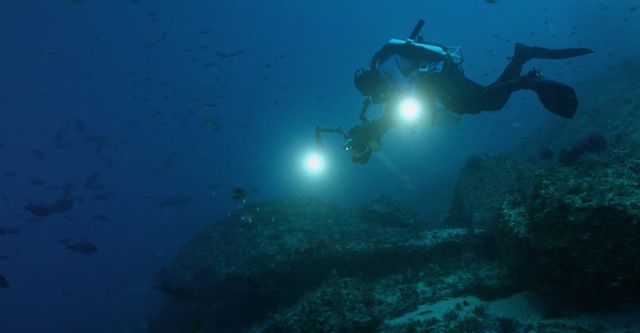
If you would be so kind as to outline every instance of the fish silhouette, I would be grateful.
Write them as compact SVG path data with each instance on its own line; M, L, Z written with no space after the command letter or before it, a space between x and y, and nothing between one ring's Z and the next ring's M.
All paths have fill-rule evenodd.
M36 186L43 186L45 184L44 180L43 180L39 178L35 178L31 180L30 183Z
M77 134L78 133L83 133L86 127L84 122L82 118L78 117L76 117L76 121L75 126Z
M94 244L86 242L81 242L77 243L71 244L66 245L66 249L70 250L72 252L83 254L89 256L97 252L97 248Z
M44 160L44 155L42 151L34 149L31 150L31 151L34 156L39 160Z
M98 172L93 172L92 174L87 177L84 183L84 188L87 189L91 188L92 186L96 184L99 174Z
M175 195L173 196L168 198L164 200L159 203L159 206L163 207L180 207L188 204L192 202L193 198L187 195Z
M56 201L52 204L42 204L34 205L30 200L25 209L27 210L36 216L42 217L52 215L50 214L65 212L69 210L73 207L75 200L74 198L66 198L66 197Z

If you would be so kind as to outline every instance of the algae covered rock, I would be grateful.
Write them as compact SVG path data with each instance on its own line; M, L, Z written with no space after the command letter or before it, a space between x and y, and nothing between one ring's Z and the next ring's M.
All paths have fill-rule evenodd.
M175 313L182 311L189 320L203 316L211 327L231 327L240 330L260 322L268 314L280 308L293 305L304 295L317 289L330 276L350 277L365 276L369 279L377 279L395 272L420 267L426 262L433 262L447 259L446 253L457 256L456 248L462 249L470 238L466 230L447 230L429 231L419 223L400 223L401 218L414 219L416 215L398 209L399 205L385 198L387 207L396 207L393 223L380 223L380 216L373 222L366 213L358 218L353 214L320 200L303 198L273 200L244 206L201 232L183 248L161 282L161 288L170 298L160 319L170 317L175 322ZM180 325L188 325L186 318ZM378 320L372 317L370 325ZM167 327L167 323L157 325Z
M505 197L510 194L524 194L529 190L534 172L534 166L512 155L488 155L486 156L476 156L469 158L461 172L457 183L449 215L445 222L445 227L454 227L471 228L492 230L496 229Z
M384 226L410 227L414 226L418 228L424 227L424 223L417 212L411 210L405 207L389 196L383 194L376 198L366 202L357 210L357 215L360 220L378 224Z
M567 302L590 308L612 308L636 301L640 294L640 248L637 244L640 236L640 187L636 174L614 163L605 167L592 167L588 169L560 168L541 173L535 187L530 204L529 213L531 220L529 227L531 244L536 256L533 267L536 279L536 288L562 302Z
M637 177L638 161L622 146L614 146L605 153L586 155L570 167L555 165L543 168L536 175L530 196L525 198L508 198L504 201L498 236L498 241L503 261L512 265L512 272L522 284L546 296L555 303L583 309L612 309L636 302L640 294L640 249L637 245L640 234L640 182Z

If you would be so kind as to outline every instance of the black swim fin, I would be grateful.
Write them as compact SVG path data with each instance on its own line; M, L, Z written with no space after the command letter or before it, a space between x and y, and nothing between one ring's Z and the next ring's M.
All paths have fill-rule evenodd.
M578 107L578 100L575 91L572 87L556 81L549 80L545 80L533 84L532 88L545 108L551 112L563 118L571 119L574 115Z
M520 43L516 43L515 47L514 56L513 58L520 62L524 63L533 58L548 59L562 59L575 57L592 53L595 51L585 48L550 49L539 47L533 47Z
M578 100L575 91L572 87L556 81L545 79L540 70L532 69L527 75L523 76L518 79L520 89L528 89L534 91L545 108L551 112L563 118L571 119L574 115L578 106Z

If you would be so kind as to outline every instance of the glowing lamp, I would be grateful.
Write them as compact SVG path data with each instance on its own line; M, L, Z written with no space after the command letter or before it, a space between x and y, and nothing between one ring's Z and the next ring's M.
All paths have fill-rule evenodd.
M400 113L403 119L410 122L415 121L419 117L420 113L420 105L415 98L406 98L400 105Z
M322 156L318 153L311 153L306 157L305 162L305 166L307 171L311 173L317 173L321 171L324 167L324 162Z

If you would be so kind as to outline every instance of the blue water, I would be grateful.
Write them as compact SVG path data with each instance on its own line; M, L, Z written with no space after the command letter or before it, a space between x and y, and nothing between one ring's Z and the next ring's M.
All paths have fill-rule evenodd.
M161 305L162 295L154 289L154 274L169 265L182 244L204 227L243 203L290 195L315 195L349 209L384 192L435 220L446 215L456 177L467 156L516 150L542 123L560 121L544 109L530 91L515 92L504 111L463 117L459 126L420 126L414 134L400 126L383 137L382 156L365 165L355 165L341 148L340 137L324 136L328 166L321 175L310 176L302 169L304 155L314 146L313 131L316 124L327 127L355 126L362 98L353 86L352 75L390 38L406 38L419 18L427 20L421 35L430 41L464 48L466 76L489 85L502 71L516 41L547 47L589 47L597 53L567 61L530 61L524 68L540 67L549 78L575 85L640 50L636 33L640 28L640 10L630 10L638 1L516 1L500 0L494 4L479 0L378 2L366 1L265 1L37 0L0 1L0 228L19 228L19 233L0 235L0 272L11 286L0 290L0 332L146 332L147 318ZM76 186L68 194L76 200L72 210L36 219L24 208L27 203L51 203L63 197L65 183ZM98 253L86 255L69 251L64 245L77 242L95 243ZM159 202L177 195L191 197L191 202L175 207L160 207ZM84 189L84 181L95 171L102 189ZM241 188L247 195L235 201L232 189ZM108 194L104 201L89 198L100 193ZM46 182L41 187L30 183L36 177ZM96 214L108 217L108 221L98 221ZM42 152L41 160L31 150Z

